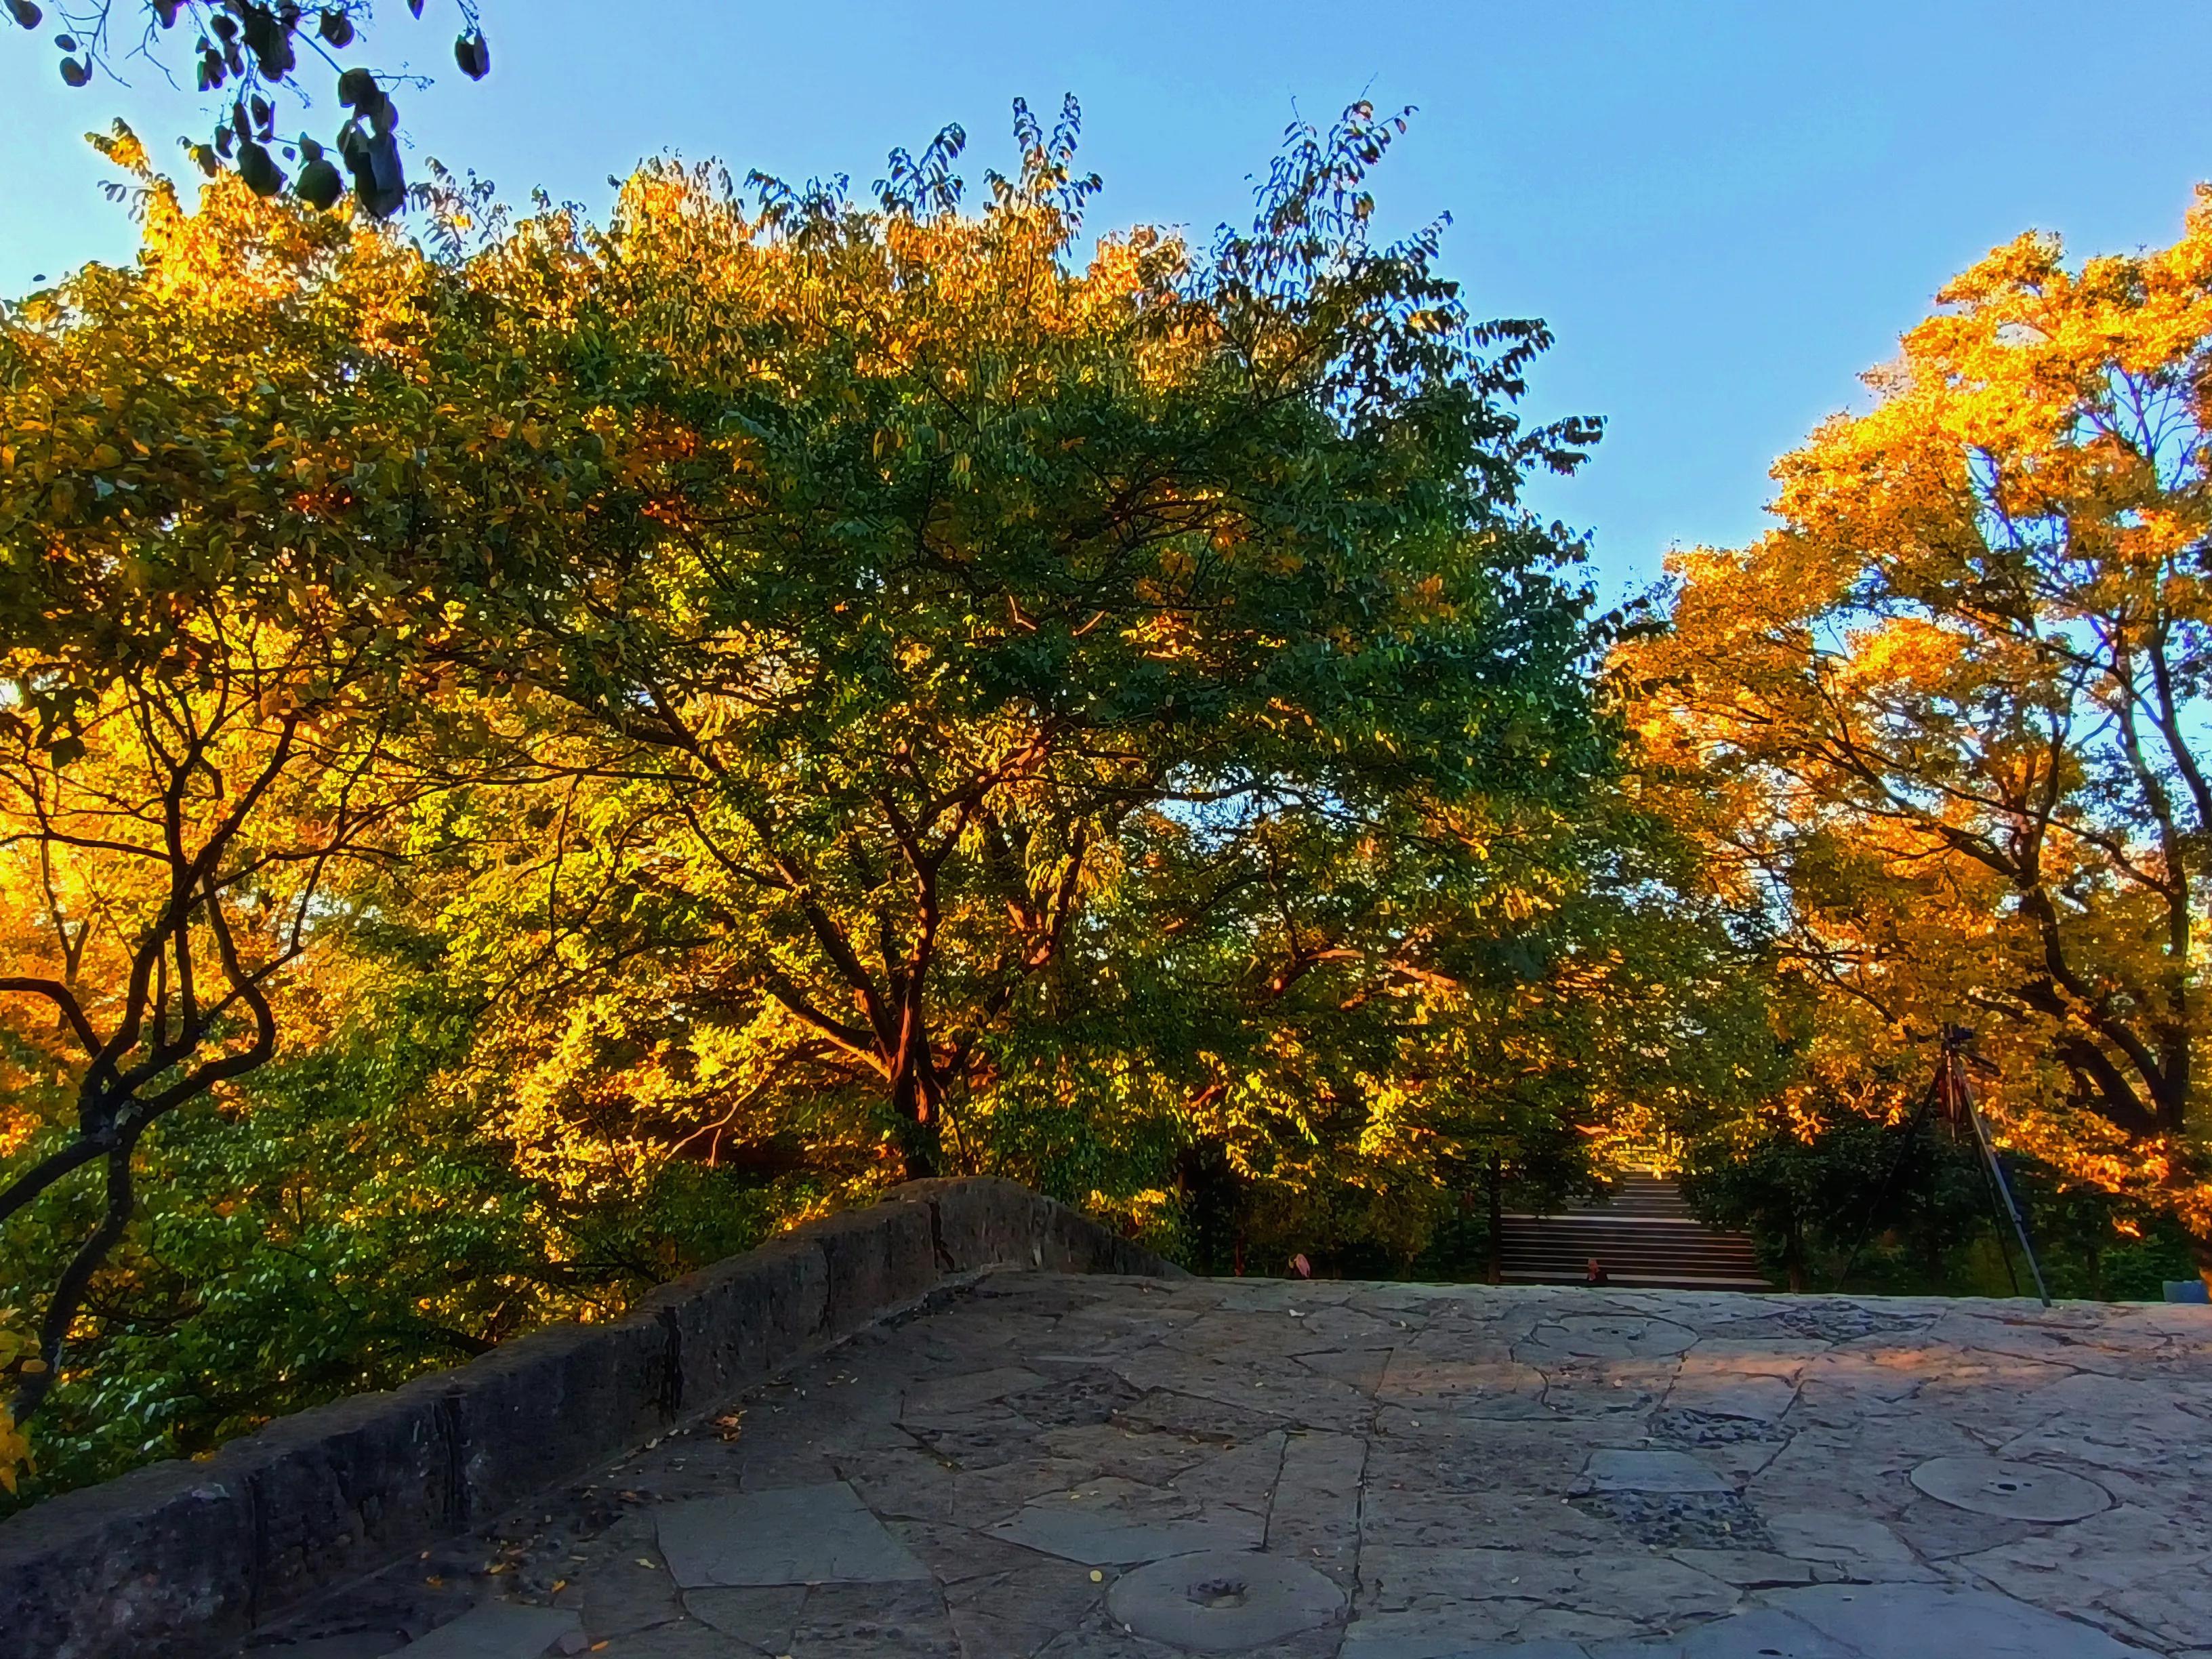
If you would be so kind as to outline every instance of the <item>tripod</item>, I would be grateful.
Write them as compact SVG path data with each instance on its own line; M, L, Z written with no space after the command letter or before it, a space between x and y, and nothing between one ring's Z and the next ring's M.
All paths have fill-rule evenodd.
M2021 1212L1998 1152L1974 1100L1970 1073L1972 1058L1967 1050L1973 1033L1965 1027L1945 1026L1941 1032L1941 1055L1936 1072L1912 1115L1866 1220L1835 1283L1839 1291L1854 1267L1884 1200L1893 1186L1929 1113L1940 1106L1955 1137L1962 1123L1971 1127L1979 1152L1983 1175L1999 1221L1998 1240L2015 1294L2020 1287L2010 1247L2005 1239L2006 1225L2017 1239L2044 1307L2051 1302Z

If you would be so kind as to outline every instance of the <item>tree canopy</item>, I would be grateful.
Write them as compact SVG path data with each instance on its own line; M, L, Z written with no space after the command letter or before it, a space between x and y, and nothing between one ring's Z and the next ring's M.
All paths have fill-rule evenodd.
M1443 225L1380 243L1367 179L1404 124L1358 105L1332 129L1293 128L1245 228L1200 244L1146 226L1089 238L1072 103L1050 128L1017 106L1017 164L966 204L957 131L891 163L869 198L663 161L639 170L604 226L550 206L514 220L477 193L433 192L415 235L215 179L187 213L125 129L105 145L145 191L146 246L134 269L90 268L0 315L0 592L7 662L7 1238L36 1348L5 1361L66 1480L162 1449L192 1449L272 1408L398 1377L543 1317L607 1306L811 1208L915 1172L989 1169L1023 1176L1185 1251L1410 1264L1474 1194L1588 1182L1594 1135L1630 1105L1706 1089L1711 1051L1682 1039L1752 1019L1721 909L1692 894L1686 843L1631 799L1595 667L1609 636L1579 574L1580 542L1519 505L1528 472L1577 465L1597 423L1525 424L1515 410L1543 326L1476 319L1436 266ZM132 1444L102 1407L120 1375L162 1407Z
M1787 972L1816 994L1814 1066L1872 1100L1927 1066L1893 1062L1953 1024L1972 1028L2003 1079L1991 1102L2009 1139L2089 1184L2146 1199L2185 1219L2212 1271L2212 1207L2197 1060L2208 1032L2202 973L2212 801L2203 747L2212 630L2212 196L2204 194L2172 246L2069 265L2056 238L2029 234L1993 252L1942 290L1942 310L1905 336L1899 358L1868 375L1875 408L1832 420L1777 466L1778 528L1745 550L1698 551L1679 561L1672 629L1623 652L1644 690L1641 729L1673 805L1743 895L1778 926Z
M1584 598L1557 577L1564 550L1510 504L1522 466L1574 453L1578 428L1522 432L1499 404L1539 338L1531 325L1472 327L1428 265L1434 238L1372 249L1358 175L1392 130L1361 113L1336 135L1301 139L1264 201L1259 234L1224 237L1205 258L1156 234L1108 239L1080 270L1064 266L1089 183L1070 176L1073 133L1023 124L1024 165L971 219L941 177L951 145L884 184L878 207L772 196L756 219L699 176L650 171L634 183L604 240L576 246L512 326L557 384L579 351L681 360L683 379L640 384L616 417L643 502L568 544L562 593L500 629L538 747L620 785L589 793L599 847L630 848L581 886L546 864L584 927L714 940L701 969L744 1011L745 1085L880 1088L914 1174L937 1169L945 1115L998 1068L994 1035L1063 957L1127 834L1173 835L1224 866L1279 820L1379 834L1486 835L1486 785L1507 811L1564 805L1603 751L1581 673ZM1275 976L1303 975L1313 955L1418 958L1421 939L1384 925L1371 939L1292 925Z
M1200 240L1149 224L1098 232L1072 100L1049 124L1017 103L1012 162L968 189L959 130L890 161L868 192L659 160L635 171L603 222L542 199L520 215L437 169L407 215L216 167L190 209L125 125L98 141L143 210L141 254L0 307L0 1475L26 1497L216 1443L282 1411L402 1379L553 1318L615 1315L649 1286L910 1176L985 1170L1031 1182L1209 1271L1497 1273L1505 1211L1598 1191L1621 1156L1674 1159L1707 1214L1755 1229L1792 1285L1858 1263L1881 1285L1929 1285L1985 1241L1972 1158L1904 1132L1943 1032L1971 1025L1984 1103L2081 1290L2148 1285L2187 1234L2212 1272L2212 1184L2197 1073L2206 888L2212 197L2172 247L2078 264L2031 235L1966 272L1848 414L1778 465L1778 528L1747 547L1684 555L1657 611L1597 611L1577 536L1523 504L1531 474L1578 467L1601 424L1523 417L1543 324L1480 319L1442 269L1443 222L1384 240L1370 183L1407 123L1365 105L1287 133L1246 225ZM240 6L173 9L237 46L211 82L293 73Z

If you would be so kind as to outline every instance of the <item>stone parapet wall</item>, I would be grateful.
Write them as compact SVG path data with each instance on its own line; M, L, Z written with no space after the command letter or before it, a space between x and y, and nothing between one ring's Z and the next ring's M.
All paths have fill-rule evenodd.
M280 1419L198 1462L167 1462L37 1505L0 1525L0 1621L9 1652L70 1659L210 1653L290 1604L504 1513L533 1494L582 1476L834 1340L943 1286L996 1267L1161 1277L1182 1271L1071 1209L1006 1181L984 1177L909 1182L871 1207L838 1213L656 1290L619 1322L553 1327L390 1392L354 1397Z

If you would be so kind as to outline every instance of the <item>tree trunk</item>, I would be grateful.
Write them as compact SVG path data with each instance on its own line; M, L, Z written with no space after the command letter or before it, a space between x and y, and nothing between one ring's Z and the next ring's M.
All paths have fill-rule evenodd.
M1208 1276L1219 1274L1225 1264L1241 1267L1242 1232L1232 1173L1224 1150L1217 1143L1200 1139L1184 1148L1178 1157L1177 1176L1195 1269Z
M890 1097L905 1180L932 1178L943 1171L941 1124L929 1091L923 1088L921 1080L910 1068L895 1082Z
M1486 1282L1494 1285L1503 1282L1503 1173L1501 1155L1493 1152L1489 1158L1486 1176L1488 1229L1487 1245Z

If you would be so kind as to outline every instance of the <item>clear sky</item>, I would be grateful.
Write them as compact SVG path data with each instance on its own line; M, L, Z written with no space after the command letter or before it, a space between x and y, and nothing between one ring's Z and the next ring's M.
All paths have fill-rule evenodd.
M1583 3L1321 4L1289 0L1013 4L997 0L482 0L494 73L471 86L452 67L453 0L432 0L420 25L388 0L374 62L410 58L438 76L434 89L400 94L416 152L477 167L517 200L534 186L602 209L611 174L664 148L798 178L847 172L864 189L893 144L916 149L948 120L969 129L968 178L1010 159L1006 109L1018 94L1047 113L1071 90L1084 101L1088 161L1107 180L1094 225L1148 220L1205 230L1246 212L1250 184L1296 112L1320 120L1359 94L1420 112L1377 182L1384 216L1399 228L1449 210L1448 258L1478 312L1547 319L1559 343L1534 380L1535 413L1601 412L1611 430L1583 476L1540 490L1538 507L1591 532L1607 597L1654 577L1670 544L1738 543L1759 530L1771 459L1857 393L1856 372L1886 357L1948 274L2027 227L2058 230L2075 252L2123 250L2173 239L2197 180L2212 177L2212 12L2203 0L2120 8L2063 0L1583 0ZM127 258L132 228L97 191L105 169L76 137L124 107L158 155L197 118L149 72L130 91L64 88L46 40L0 26L0 293L88 258ZM336 128L325 99L313 127Z

